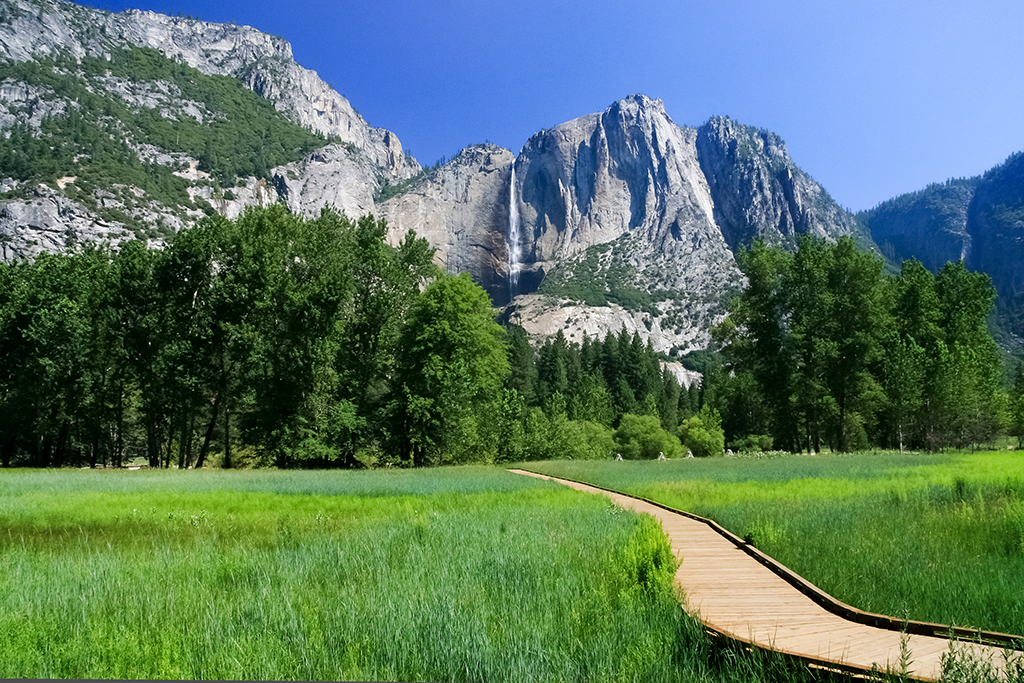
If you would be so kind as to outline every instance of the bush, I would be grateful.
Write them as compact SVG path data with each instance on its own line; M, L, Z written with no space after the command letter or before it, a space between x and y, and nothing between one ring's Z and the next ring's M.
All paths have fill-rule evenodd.
M541 408L537 407L530 407L527 412L524 419L524 441L528 459L546 460L557 457L557 451L552 446L550 437L551 431L550 421Z
M655 459L662 453L668 458L681 457L684 452L679 439L662 428L658 416L636 415L627 413L622 416L619 427L614 434L614 441L618 452L626 459Z
M697 415L682 421L677 431L678 438L686 444L696 457L706 457L723 454L724 449L724 432L718 412L705 406Z
M731 444L730 448L738 452L761 451L767 452L772 450L773 446L773 437L769 435L750 435Z
M627 593L639 598L671 593L675 573L680 561L673 555L670 543L660 523L654 518L648 515L639 515L635 523L634 530L626 546L623 550L618 563L627 589Z
M616 444L612 430L599 423L582 420L578 421L568 421L567 438L564 445L566 456L572 459L587 460L607 459L616 450Z

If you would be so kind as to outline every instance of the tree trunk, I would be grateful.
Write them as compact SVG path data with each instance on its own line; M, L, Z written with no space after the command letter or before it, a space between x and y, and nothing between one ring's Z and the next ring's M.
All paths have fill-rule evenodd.
M189 446L188 432L189 420L187 415L183 415L181 423L181 432L179 440L179 449L178 466L179 470L185 469L187 465L187 461L186 456Z
M51 461L52 445L52 436L48 431L44 438L42 448L38 454L36 466L41 468L45 468L49 467Z
M159 467L159 445L156 436L155 422L151 415L146 415L145 423L146 439L146 448L148 463L151 468L155 468Z
M174 434L174 420L173 415L168 418L168 438L164 461L164 468L169 468L172 456L172 450Z
M58 439L53 463L55 467L59 467L63 465L70 427L68 421L64 420L58 435Z
M208 452L216 423L223 394L223 389L216 396L212 409L212 415L207 428L202 446L194 468L198 469L202 467Z
M189 418L187 436L187 447L185 451L186 459L186 469L192 467L193 463L192 456L192 448L194 439L195 417L195 411L189 413Z
M159 468L160 464L160 456L159 443L155 431L150 421L147 421L146 437L147 439L147 454L150 468Z
M124 422L123 418L124 410L124 383L122 379L118 384L118 410L116 424L116 432L114 454L114 463L116 467L122 467L122 463L124 447L123 442L123 430Z
M224 460L222 464L223 468L228 469L232 468L233 464L231 460L230 418L230 408L229 397L225 402L224 431L224 447L225 451Z

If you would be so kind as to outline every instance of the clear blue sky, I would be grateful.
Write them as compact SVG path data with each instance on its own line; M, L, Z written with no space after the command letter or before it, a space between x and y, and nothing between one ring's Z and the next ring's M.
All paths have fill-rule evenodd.
M661 98L676 123L697 126L716 113L781 134L795 162L824 185L839 203L856 211L932 182L978 174L1024 148L1024 3L1019 0L867 0L822 2L818 0L637 0L632 1L482 0L304 0L139 0L124 4L90 4L115 10L131 7L249 25L290 40L296 59L342 92L372 125L389 128L425 166L472 143L489 141L518 151L533 132L606 107L633 92Z

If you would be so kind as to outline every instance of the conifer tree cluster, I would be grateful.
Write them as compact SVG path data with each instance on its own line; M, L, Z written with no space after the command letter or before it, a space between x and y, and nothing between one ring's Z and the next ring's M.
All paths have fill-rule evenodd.
M511 371L498 419L502 435L498 443L500 460L571 458L576 459L606 458L614 454L629 459L684 456L688 451L696 455L721 454L724 442L717 412L700 410L702 398L697 382L683 388L649 343L644 343L638 333L622 329L619 334L609 334L603 340L584 337L581 343L568 342L561 330L534 351L523 329L513 326L508 329L508 349Z
M771 435L776 449L852 451L870 446L935 449L990 444L1007 419L1000 353L985 324L996 295L987 275L969 272L962 262L949 263L934 275L914 260L904 262L899 277L885 277L880 257L857 250L852 239L844 237L833 245L807 235L793 254L758 242L738 257L749 286L731 304L729 317L713 331L722 348L725 367L704 379L716 387L714 404L720 408L730 441L752 434Z

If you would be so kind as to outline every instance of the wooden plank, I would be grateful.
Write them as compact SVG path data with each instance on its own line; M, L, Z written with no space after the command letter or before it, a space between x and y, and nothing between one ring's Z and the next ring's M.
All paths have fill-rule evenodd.
M623 508L651 515L660 521L676 556L683 559L674 581L682 589L685 608L708 627L731 638L798 657L820 666L840 666L867 672L874 666L895 668L900 658L901 638L905 637L911 658L912 677L919 680L939 680L942 656L949 650L949 640L941 635L948 626L908 622L918 632L905 635L894 629L900 623L888 616L863 613L839 602L708 520L604 489L521 470L509 470L516 473L556 481L580 491L607 496ZM1002 671L1003 647L960 642L955 647L992 660L997 670ZM996 642L1009 642L1014 636L985 634Z

